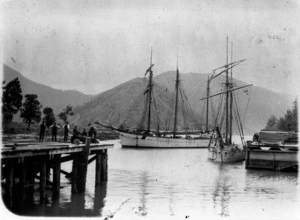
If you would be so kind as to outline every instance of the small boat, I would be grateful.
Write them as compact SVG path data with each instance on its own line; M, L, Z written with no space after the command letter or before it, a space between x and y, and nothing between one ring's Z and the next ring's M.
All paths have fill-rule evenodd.
M151 148L207 148L210 140L209 136L210 136L209 132L201 132L200 130L192 129L189 130L184 127L179 125L179 99L186 97L184 93L180 87L181 83L180 78L178 67L178 60L177 62L177 66L175 82L175 93L174 106L170 109L174 109L173 120L173 129L169 130L164 130L154 129L159 127L159 125L154 125L152 118L155 118L154 113L160 112L152 109L155 102L155 98L153 95L153 71L152 69L154 65L152 62L152 51L151 49L150 67L146 70L145 77L148 73L149 77L148 84L146 89L144 92L145 100L144 113L142 119L143 122L146 122L146 126L142 128L125 128L120 126L119 128L113 127L100 122L94 122L100 125L111 129L116 131L120 134L120 138L122 147ZM187 112L191 114L192 110ZM192 121L195 122L195 119Z
M244 149L246 145L244 140L243 127L240 118L239 111L236 98L234 94L234 91L245 88L253 85L251 84L247 85L238 87L234 87L232 79L232 68L244 61L245 60L241 60L234 62L228 63L228 51L227 54L227 64L223 66L214 70L212 75L208 80L209 82L217 77L222 75L222 72L226 74L226 80L223 84L225 88L223 92L212 95L207 94L207 97L200 100L208 99L207 100L213 97L218 96L220 97L220 104L217 117L216 116L214 133L211 137L211 140L208 147L209 153L209 159L213 160L213 161L222 163L227 162L236 162L245 160L245 153ZM232 131L233 113L233 109L237 120L237 125L242 144L241 146L232 142ZM224 128L225 132L223 134L220 127ZM229 80L229 70L231 70L231 76ZM228 50L228 37L227 39L227 52ZM216 70L221 71L216 74Z

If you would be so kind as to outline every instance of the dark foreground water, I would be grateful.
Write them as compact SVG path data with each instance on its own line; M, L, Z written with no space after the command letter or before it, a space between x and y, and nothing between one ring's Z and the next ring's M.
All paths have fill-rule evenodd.
M233 164L219 164L208 160L208 149L122 149L119 142L115 141L115 147L108 150L108 182L95 189L95 163L91 163L88 168L87 189L84 196L76 195L71 195L71 187L68 179L62 176L62 184L59 206L54 209L49 206L43 213L47 215L72 216L97 216L97 219L220 219L300 219L300 201L298 195L298 178L297 173L282 173L270 171L254 170L245 170L244 162ZM36 206L29 215L41 215L41 210ZM62 168L71 172L71 163L66 163Z

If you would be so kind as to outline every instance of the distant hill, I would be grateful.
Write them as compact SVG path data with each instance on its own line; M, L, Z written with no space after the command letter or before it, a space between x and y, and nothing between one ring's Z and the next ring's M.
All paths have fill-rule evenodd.
M97 120L115 126L119 126L122 122L126 122L126 125L132 128L145 127L147 119L147 114L144 110L146 96L143 94L148 83L146 79L142 78L136 78L120 85L99 95L91 101L84 105L78 107L74 109L75 114L71 121L71 123L79 125L87 125L88 123L92 123ZM153 93L156 98L153 101L152 105L160 109L159 117L155 117L153 112L153 117L151 117L151 125L158 125L157 121L164 122L164 127L169 127L173 126L170 120L163 120L171 117L174 108L172 93L168 91L163 87L158 84L153 88ZM182 109L180 109L178 115L178 121L183 123L184 119L183 118ZM153 129L158 128L154 126Z
M246 133L251 134L264 128L269 118L272 114L279 117L285 114L287 110L292 107L292 102L297 98L290 95L277 93L254 85L248 88L237 91L237 95L241 117L244 122L244 129ZM182 83L187 95L194 110L204 116L206 110L205 106L207 101L199 101L201 98L206 96L207 80L207 74L187 73L189 74L181 74ZM169 88L174 88L174 82L175 72L170 71L162 74L154 78L160 83L160 84ZM219 90L220 84L226 80L221 78L211 83L210 94L216 94ZM216 115L216 107L219 101L218 96L211 99L214 109ZM234 83L238 86L242 86L250 83L244 82L234 79ZM213 112L209 111L211 118Z
M136 78L98 95L92 100L81 106L75 108L75 114L72 119L72 123L85 126L89 123L98 120L111 125L118 126L125 120L130 121L134 124L139 124L142 108L144 100L142 95L147 85L147 80L144 78ZM268 119L272 114L278 117L283 115L287 109L291 107L295 98L289 95L276 93L264 88L254 86L249 88L241 90L236 97L239 101L239 108L241 111L241 117L244 122L244 127L245 133L250 135L264 128ZM188 74L181 74L181 82L187 96L190 104L197 118L204 127L205 121L205 111L206 101L200 101L201 98L205 96L207 80L207 74L186 73ZM173 106L172 102L171 93L174 89L175 75L175 71L168 71L153 78L156 83L156 89L154 92L159 96L156 98L162 102L166 102L168 106ZM213 118L217 111L218 98L212 98L210 105L214 107L210 109L209 114L210 124ZM211 86L211 94L216 93L222 81L215 81ZM160 112L161 117L170 117L170 112ZM245 82L234 80L234 84L245 85ZM167 88L168 92L160 92ZM159 95L161 93L165 94Z
M61 90L52 88L46 85L40 84L33 81L23 76L22 74L8 66L4 64L3 69L4 74L3 79L6 83L18 77L20 81L23 96L27 94L33 93L38 95L38 99L43 106L43 108L48 106L52 108L55 114L57 114L63 110L67 105L77 106L87 102L94 96L90 95L87 95L77 91L73 90Z

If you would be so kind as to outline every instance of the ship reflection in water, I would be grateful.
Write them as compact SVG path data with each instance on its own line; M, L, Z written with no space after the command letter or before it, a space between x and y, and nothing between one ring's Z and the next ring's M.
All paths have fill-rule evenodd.
M230 176L226 175L226 171L227 170L223 169L224 164L218 164L219 175L216 177L215 184L215 189L213 192L213 198L214 208L218 210L218 206L220 206L220 213L218 213L222 216L229 216L229 211L228 209L231 196L231 192L233 189L233 185L230 180Z
M50 203L44 209L40 209L36 206L25 215L64 216L97 216L101 219L176 219L221 218L239 219L248 217L276 219L290 219L299 215L299 208L300 202L297 196L298 177L296 173L280 173L271 171L255 170L246 170L244 162L232 164L224 164L214 163L208 159L208 149L147 149L124 149L118 146L108 151L108 182L95 187L94 166L91 162L89 168L85 194L71 194L70 181L62 176L62 186L59 200ZM71 170L71 164L65 163L63 169Z

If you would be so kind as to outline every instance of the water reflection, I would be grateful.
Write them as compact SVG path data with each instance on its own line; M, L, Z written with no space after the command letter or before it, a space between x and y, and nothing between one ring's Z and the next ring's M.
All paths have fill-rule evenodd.
M94 205L93 209L95 217L96 216L102 216L102 209L104 208L105 204L105 200L107 192L107 182L102 182L100 185L95 187L95 192Z
M85 210L85 193L81 193L77 194L72 193L71 196L70 212L70 216L84 216L86 215Z
M298 174L296 173L277 172L273 171L265 170L248 170L245 172L246 176L246 182L244 190L246 193L257 196L258 195L262 194L267 195L270 197L275 197L282 192L282 187L283 185L288 188L289 186L294 187L297 185ZM274 183L281 182L281 184L279 185Z
M244 163L232 164L221 164L213 163L207 160L207 149L195 150L125 150L121 148L109 151L109 179L107 183L103 183L98 187L94 188L94 172L90 172L87 181L87 190L85 196L79 195L70 196L71 188L69 181L63 181L59 203L52 203L53 216L98 216L103 219L189 219L197 219L201 217L208 219L224 218L245 219L249 213L259 219L270 219L280 216L283 220L286 213L294 214L298 210L299 200L297 196L297 173L280 173L271 171L255 170L245 170ZM36 206L33 211L37 212Z
M173 209L174 203L174 199L173 201L174 193L174 184L171 184L169 190L169 207L170 215L173 216L174 216L174 207Z
M53 199L51 206L47 207L47 210L45 214L47 216L79 216L77 217L84 216L102 216L102 211L105 205L105 200L107 192L107 184L106 182L102 182L99 186L95 186L94 192L93 203L94 201L93 208L91 209L86 209L86 206L88 201L86 201L86 197L92 197L87 192L78 194L71 193L71 196L69 202L66 202L62 197ZM33 214L36 215L40 215L38 211L37 211Z
M231 197L232 185L230 176L226 174L226 165L222 164L218 164L218 169L219 173L216 178L215 183L215 188L212 195L213 195L213 200L214 208L218 208L217 207L219 204L221 209L219 215L224 216L229 216L229 205Z
M135 211L136 214L142 216L146 216L147 214L147 209L146 205L147 203L147 199L146 195L148 194L147 189L149 181L148 171L147 173L146 171L141 175L142 181L140 185L141 187L140 197L141 195L140 202L140 206L139 206L137 211Z

